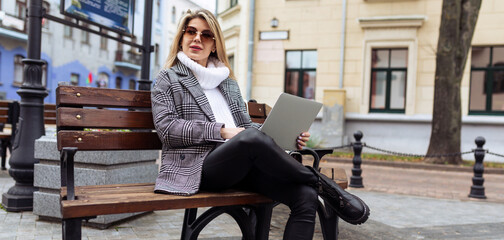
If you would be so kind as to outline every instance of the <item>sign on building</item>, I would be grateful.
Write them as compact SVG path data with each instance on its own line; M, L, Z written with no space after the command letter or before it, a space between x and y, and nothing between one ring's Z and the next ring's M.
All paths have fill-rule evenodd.
M92 22L110 29L128 34L132 34L133 20L133 0L61 0L61 8L62 14L74 17L80 19Z

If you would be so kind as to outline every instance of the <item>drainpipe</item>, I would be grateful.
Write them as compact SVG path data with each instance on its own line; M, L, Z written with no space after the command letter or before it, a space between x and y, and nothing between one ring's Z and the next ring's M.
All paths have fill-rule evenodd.
M215 9L214 13L215 17L218 17L218 4L219 0L216 0L215 3Z
M345 49L346 28L346 16L347 0L343 0L342 5L342 32L341 37L340 66L339 86L339 90L343 88L344 65Z
M250 8L249 13L250 11L249 24L249 31L248 52L248 60L247 81L247 91L246 96L247 100L251 100L252 88L252 76L253 62L254 40L254 32L255 10L255 0L250 0Z

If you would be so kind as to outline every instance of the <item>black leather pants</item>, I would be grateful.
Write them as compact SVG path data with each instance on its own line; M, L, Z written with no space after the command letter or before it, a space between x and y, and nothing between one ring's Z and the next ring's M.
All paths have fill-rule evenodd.
M315 190L309 186L317 181L317 177L309 170L296 161L283 150L276 145L272 139L256 129L247 129L217 148L207 156L203 164L201 190L218 191L231 188L236 188L248 190L262 194L289 206L291 213L284 232L284 239L312 239L314 230L318 196Z

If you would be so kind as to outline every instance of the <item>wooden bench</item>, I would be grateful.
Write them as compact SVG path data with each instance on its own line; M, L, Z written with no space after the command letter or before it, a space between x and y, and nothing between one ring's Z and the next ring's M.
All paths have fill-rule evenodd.
M12 152L12 143L13 143L16 131L16 125L18 121L19 117L20 111L19 103L17 101L5 100L0 100L0 116L1 130L0 134L1 158L1 170L6 170L6 165L7 149ZM6 124L10 124L10 130L4 129Z
M0 102L0 121L1 127L0 131L1 163L1 169L6 171L6 166L7 148L12 154L12 145L14 141L16 133L17 125L19 120L20 112L20 106L18 101L2 100ZM44 124L56 125L56 104L44 104ZM4 124L10 124L10 131L6 131L2 128L6 125Z
M140 91L64 86L59 86L56 91L57 105L57 140L58 148L61 152L61 203L63 234L63 239L81 239L82 220L90 219L98 215L154 211L158 210L185 209L181 239L196 239L201 230L212 220L223 213L227 213L236 220L243 234L243 239L268 239L272 208L276 205L272 200L259 194L233 190L216 193L203 192L190 196L182 196L154 193L154 183L147 183L89 186L74 186L74 156L76 151L101 150L145 150L149 149L160 150L162 145L154 129L151 110L150 91ZM319 216L326 239L336 239L338 217L320 203ZM296 155L309 153L313 155L318 167L319 153L306 149ZM336 181L345 189L347 185L346 174ZM100 129L124 129L121 131L86 131L87 128ZM197 218L197 210L201 207L211 207Z

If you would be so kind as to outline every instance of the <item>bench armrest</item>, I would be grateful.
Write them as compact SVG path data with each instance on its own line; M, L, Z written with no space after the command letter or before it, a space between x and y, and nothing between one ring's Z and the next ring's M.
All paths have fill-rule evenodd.
M295 154L304 155L311 155L314 159L313 165L312 167L317 170L319 169L320 159L321 161L322 157L333 152L333 149L331 148L317 149L313 149L305 147L305 148L298 150L294 150L290 152L291 155Z
M77 147L64 147L61 152L60 158L61 164L60 163L61 177L61 187L67 187L67 200L75 200L75 192L74 169L74 156L77 151Z

